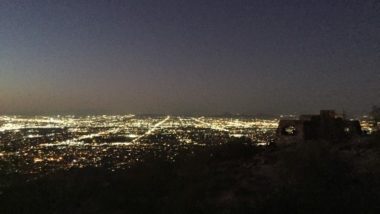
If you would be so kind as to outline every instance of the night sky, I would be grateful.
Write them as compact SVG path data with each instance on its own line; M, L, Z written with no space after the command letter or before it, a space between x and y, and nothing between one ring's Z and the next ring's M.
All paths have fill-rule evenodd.
M125 0L51 1L33 0L0 0L0 114L44 114L73 113L77 114L114 113L216 114L225 112L249 114L315 113L320 109L344 109L350 114L369 111L372 105L380 103L380 0L374 0L302 0L297 1L249 0Z

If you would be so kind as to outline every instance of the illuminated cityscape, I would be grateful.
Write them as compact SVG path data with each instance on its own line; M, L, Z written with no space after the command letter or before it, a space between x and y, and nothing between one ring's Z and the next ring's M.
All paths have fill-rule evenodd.
M147 117L130 115L118 116L94 116L78 117L72 116L36 117L4 116L0 117L0 137L1 147L0 160L7 163L9 172L26 173L48 173L56 170L89 167L105 167L112 170L128 167L137 162L143 161L143 156L148 153L157 156L162 156L171 161L175 161L178 150L191 152L194 147L203 147L209 145L226 143L232 138L247 137L259 145L265 145L273 140L278 123L277 119L270 120L249 118L184 117L168 116Z
M0 0L0 214L30 213L47 214L95 213L105 214L135 213L180 214L291 213L380 213L380 0L313 0L307 1L233 0L171 0L167 1L147 0L81 0Z

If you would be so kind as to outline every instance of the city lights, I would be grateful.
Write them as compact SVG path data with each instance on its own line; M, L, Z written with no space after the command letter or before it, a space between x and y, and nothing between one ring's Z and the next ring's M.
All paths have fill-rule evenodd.
M278 119L268 120L249 118L225 118L203 117L183 117L167 116L147 117L131 115L108 116L104 115L101 116L87 116L83 117L67 116L38 117L0 116L0 160L9 163L12 167L9 172L34 173L47 173L57 170L67 170L72 168L95 167L105 167L111 170L118 168L125 168L135 163L143 161L144 154L149 153L159 156L163 156L174 162L180 150L190 151L196 147L200 148L213 144L217 145L225 143L235 137L246 137L259 145L266 145L274 136L278 123Z

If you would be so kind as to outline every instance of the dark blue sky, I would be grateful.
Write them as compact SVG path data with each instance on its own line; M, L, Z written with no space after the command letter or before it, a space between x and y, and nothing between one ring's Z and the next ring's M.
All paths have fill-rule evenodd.
M1 0L0 5L0 113L45 113L216 113L229 112L252 113L266 113L315 112L322 108L329 108L356 113L369 110L371 105L380 103L380 0L349 0L333 1L316 0L304 1L242 0L216 1L198 0L135 0L41 1Z

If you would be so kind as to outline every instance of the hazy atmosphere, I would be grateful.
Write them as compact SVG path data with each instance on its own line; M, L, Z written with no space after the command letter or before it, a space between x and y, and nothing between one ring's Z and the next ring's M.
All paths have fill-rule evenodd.
M269 114L314 112L324 108L340 110L344 109L351 113L361 113L380 100L380 15L380 1L322 1L275 1L271 0L237 1L132 0L126 1L34 1L2 0L0 4L0 113L12 114L99 113L156 113L179 114L187 113L210 114L227 112L238 113L264 113Z

